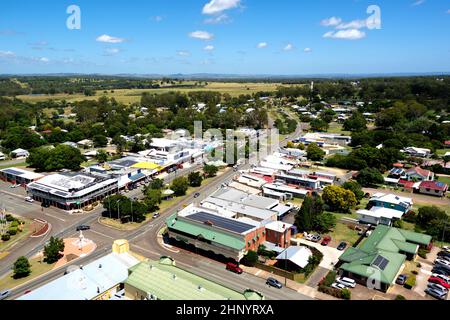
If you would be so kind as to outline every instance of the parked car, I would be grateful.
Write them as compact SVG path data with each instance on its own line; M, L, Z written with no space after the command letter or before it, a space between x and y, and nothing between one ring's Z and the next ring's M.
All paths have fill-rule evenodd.
M306 240L312 241L312 240L314 236L313 234L307 234L305 237Z
M273 287L280 289L282 288L282 284L277 280L271 277L267 279L266 284Z
M346 242L342 242L338 245L337 250L342 251L346 248L347 244Z
M449 284L445 281L440 278L431 276L428 280L428 282L440 284L441 285L447 289L449 289L450 288L450 284Z
M437 266L432 269L432 273L437 274L445 275L446 276L450 276L450 270Z
M77 225L76 231L83 231L90 230L90 226L86 225L79 225L78 227Z
M445 275L433 273L432 276L432 277L436 277L441 279L446 282L450 284L450 277L449 277Z
M444 294L440 291L436 289L432 288L428 288L424 291L428 294L438 299L443 300L445 299L446 295L447 294Z
M356 284L356 281L352 279L345 277L340 277L336 279L336 282L340 283L346 286L347 287L355 288Z
M198 192L194 194L194 198L198 198L200 196L200 192L199 194Z
M345 289L346 287L346 286L340 283L334 282L331 286L332 288L339 289Z
M445 260L450 262L450 256L449 256L442 255L437 257L440 259Z
M34 199L32 197L28 196L26 198L25 196L25 201L28 202L33 203L34 201Z
M160 217L160 213L154 213L153 215L153 219L155 219L159 217Z
M407 275L402 274L400 275L399 275L396 281L396 284L403 285L404 285L408 277L407 276Z
M238 274L242 274L243 272L243 270L238 266L239 265L231 262L228 262L226 266L226 270L228 270L234 272Z
M444 250L440 251L437 255L439 257L450 257L450 251L445 251Z
M320 241L322 237L320 235L316 234L314 236L313 234L311 241L315 242L319 242Z
M435 261L436 264L441 265L448 267L450 267L450 262L444 259L437 258Z
M439 284L433 283L428 283L428 288L432 288L442 292L443 294L447 294L448 293L448 289L446 289L446 288Z
M325 236L327 237L324 237L321 243L321 245L326 246L331 242L331 237L329 236Z
M0 294L0 300L3 300L10 296L11 291L9 290L4 290L6 291L1 291Z

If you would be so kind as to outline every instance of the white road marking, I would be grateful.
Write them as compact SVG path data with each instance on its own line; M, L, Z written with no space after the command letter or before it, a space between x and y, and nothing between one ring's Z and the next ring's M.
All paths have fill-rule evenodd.
M260 270L256 272L255 275L256 276L257 276L263 271L261 270Z
M107 235L103 233L98 232L92 229L89 229L91 230L87 230L89 231L96 234L100 235L104 237L106 237L110 239L115 240L115 238Z
M59 220L63 222L66 222L66 220L56 216L52 215L48 213L44 213L44 215L52 217Z
M160 255L160 254L154 251L152 251L148 249L142 247L138 245L132 244L130 245L134 247L135 247L143 251L151 253L151 254Z

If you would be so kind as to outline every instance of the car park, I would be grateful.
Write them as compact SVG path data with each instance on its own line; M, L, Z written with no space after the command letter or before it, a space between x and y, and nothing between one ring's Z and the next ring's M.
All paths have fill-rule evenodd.
M332 288L339 289L345 289L346 287L346 286L340 283L334 282L331 286Z
M78 227L77 225L76 231L83 231L90 230L90 226L84 225L79 225Z
M0 294L0 300L3 300L9 297L11 292L10 290L4 290L6 291L1 291Z
M356 286L356 281L352 279L345 277L340 277L336 279L336 283L337 282L346 286L347 287L355 288Z
M322 246L327 246L331 241L331 237L329 236L325 236L327 237L324 237L321 243Z
M446 295L447 294L444 294L440 291L433 288L428 288L424 291L428 294L438 299L443 300L445 299Z
M408 275L401 274L401 276L400 274L396 280L396 284L403 285L405 284L408 277L406 276Z
M440 278L431 276L428 280L428 282L435 283L436 283L446 288L447 289L449 289L450 288L450 284L449 284Z
M339 244L337 248L337 250L342 251L347 247L347 243L346 242L343 242L339 243Z
M274 287L280 289L282 288L282 284L277 280L273 278L271 278L271 277L267 279L266 284L272 287Z
M243 271L238 265L238 264L230 262L226 264L226 270L228 270L238 274L242 274L243 272Z

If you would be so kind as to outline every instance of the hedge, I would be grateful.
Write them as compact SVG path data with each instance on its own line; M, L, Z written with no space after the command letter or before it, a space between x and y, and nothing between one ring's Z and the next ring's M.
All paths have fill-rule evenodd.
M1 239L3 240L1 241L6 241L10 240L10 235L8 234L4 234L5 235L2 235Z
M331 286L334 282L336 278L337 274L335 271L330 271L323 279L320 284L325 286L327 287L331 287Z
M9 235L10 235L12 236L17 234L17 227L10 227L8 231Z
M347 289L337 289L329 287L327 287L323 285L319 285L318 291L335 297L341 299L349 299L351 298L351 294L349 290Z
M417 276L413 275L407 279L405 283L404 287L408 289L412 289L414 286L416 282L416 277Z

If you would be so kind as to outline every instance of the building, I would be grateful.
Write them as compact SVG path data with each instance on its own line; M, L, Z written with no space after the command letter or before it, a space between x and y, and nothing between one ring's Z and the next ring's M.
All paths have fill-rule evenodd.
M80 209L85 206L101 200L107 196L116 193L118 189L118 183L116 179L84 173L69 173L55 174L46 176L36 181L30 183L27 187L29 193L35 200L47 203L53 206L66 210Z
M28 158L30 154L29 153L27 150L19 148L20 149L13 150L11 153L11 157L14 158Z
M418 252L419 247L429 247L431 243L431 236L402 229L379 225L371 234L370 236L357 247L349 247L339 258L339 269L341 274L351 278L363 285L378 283L378 290L387 291L394 282L403 269L405 260L414 260Z
M68 141L61 144L66 145L74 148L78 148L78 144L74 142L72 142Z
M128 242L125 240L117 240L113 246L113 252L94 261L84 266L80 266L75 270L30 292L18 298L17 300L110 300L123 286L123 282L128 278L128 269L138 264L139 260L130 253L128 247ZM118 246L121 249L117 250Z
M299 176L291 174L282 173L279 173L275 174L275 179L281 181L285 182L284 183L293 185L301 187L307 190L317 190L321 188L321 185L319 180L310 178L309 177Z
M251 290L247 290L242 293L238 292L184 270L176 266L176 262L171 257L161 257L159 261L155 262L151 261L144 261L134 266L129 269L129 275L124 284L125 291L125 295L128 299L137 300L197 300L201 301L210 300L264 300L264 296L257 292Z
M93 141L88 139L83 139L85 140L82 140L78 142L77 143L78 147L81 148L87 149L95 147L94 146L94 145Z
M9 168L0 170L0 178L2 181L9 182L13 184L18 184L24 186L25 186L30 183L38 180L44 177L44 175L36 173L31 171L25 170L18 168L13 167Z
M249 174L244 174L246 173L242 174L237 178L237 180L239 183L247 185L251 187L260 188L265 184L266 184L266 181L263 179L257 176Z
M436 196L443 197L447 191L448 189L448 185L442 182L434 181L422 181L419 186L419 193Z
M179 213L171 216L166 220L169 237L173 239L193 246L206 252L210 251L227 258L233 259L239 262L249 250L257 251L260 244L264 243L266 238L264 226L256 226L255 223L251 224L234 219L221 216L214 212L206 209L189 206Z
M0 161L5 160L6 160L6 155L2 152L0 152Z
M280 253L276 258L277 261L285 261L285 263L289 265L287 270L292 269L305 268L309 262L309 258L313 255L310 249L304 246L290 246Z
M369 211L373 207L381 207L388 208L400 211L403 213L407 213L413 206L413 202L411 198L403 197L392 194L376 193L370 199L367 207Z
M266 241L274 244L279 247L284 248L288 247L291 242L291 229L293 225L291 224L280 221L275 221L265 225L266 231Z
M292 187L288 185L281 183L268 183L263 186L263 192L264 194L269 190L278 192L283 194L288 195L288 198L304 198L311 192L307 190L299 188Z
M425 158L430 156L431 154L431 150L429 149L412 147L408 147L400 151L410 156L415 157L420 157Z
M408 181L430 181L434 180L434 173L431 171L423 169L419 167L408 169L405 174Z
M376 225L382 224L390 227L395 220L400 220L404 213L401 211L383 207L373 207L369 210L362 209L357 211L358 216L358 220L360 223Z

